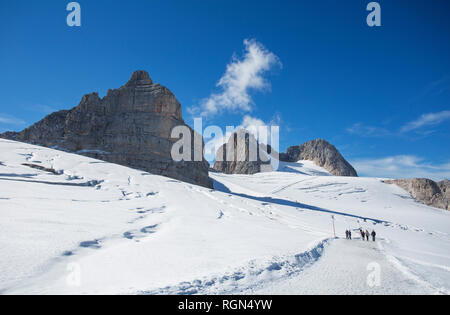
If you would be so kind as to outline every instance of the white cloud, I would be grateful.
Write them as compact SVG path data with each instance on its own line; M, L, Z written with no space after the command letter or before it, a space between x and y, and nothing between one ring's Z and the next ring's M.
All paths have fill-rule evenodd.
M266 127L267 133L267 139L262 139L260 134L258 140L262 143L271 142L271 131L272 131L271 127L280 126L281 122L281 117L279 114L275 114L271 121L267 123L261 119L247 115L244 116L241 125L235 129L244 129L248 131L256 137L260 131L260 127Z
M248 115L245 115L241 124L242 125L238 127L238 129L241 128L246 130L255 135L258 133L258 128L262 126L269 126L264 121L258 118L252 117Z
M270 83L263 75L275 66L282 66L280 60L276 55L269 51L260 43L254 40L249 40L244 40L245 52L244 56L240 59L234 55L232 62L227 65L226 72L218 82L217 87L222 91L209 95L211 96L201 102L200 108L194 108L193 112L200 110L202 116L214 115L219 113L224 110L249 112L252 108L253 101L249 93L252 90L259 91L270 90Z
M347 128L347 132L351 134L357 135L363 137L382 137L392 135L392 133L388 130L384 128L376 127L372 126L368 126L361 123L356 123L351 126L351 127Z
M346 129L347 133L363 137L384 137L403 136L407 133L413 131L423 136L427 136L432 134L436 132L436 130L430 130L430 128L424 128L427 127L431 127L436 126L450 119L450 111L440 111L442 112L424 114L417 119L413 121L407 123L398 130L395 131L380 127L364 125L363 123L356 123Z
M26 125L26 122L24 120L5 114L0 114L0 123L2 123L8 125L22 126Z
M399 156L394 156L376 159L360 159L351 161L352 164L361 176L379 177L386 178L428 178L437 181L450 178L450 163L446 163L441 165L435 165L428 163L422 158L411 155L397 155Z
M434 126L440 124L445 121L450 119L450 111L441 111L443 112L425 114L418 118L418 119L408 123L401 128L401 132L406 133L404 132L408 132L427 126Z

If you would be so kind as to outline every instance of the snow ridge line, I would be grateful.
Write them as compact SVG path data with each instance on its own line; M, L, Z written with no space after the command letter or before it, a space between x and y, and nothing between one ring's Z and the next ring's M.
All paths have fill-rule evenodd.
M280 187L276 189L269 193L272 194L278 194L278 193L298 184L302 182L310 180L316 178L314 177L310 178L309 178L298 181L296 181L293 183Z
M436 295L450 295L450 292L444 288L438 288L434 286L430 283L424 280L414 273L398 259L386 251L381 243L382 242L377 242L378 247L385 256L388 261L399 271L406 277L411 280L426 288L432 292Z
M318 261L323 255L325 248L330 245L332 239L324 239L308 250L299 254L276 257L264 262L250 261L246 266L235 269L234 271L208 278L194 280L189 282L182 282L176 285L167 287L137 292L138 295L184 295L213 294L218 295L235 294L259 287L265 283L288 278L298 274Z

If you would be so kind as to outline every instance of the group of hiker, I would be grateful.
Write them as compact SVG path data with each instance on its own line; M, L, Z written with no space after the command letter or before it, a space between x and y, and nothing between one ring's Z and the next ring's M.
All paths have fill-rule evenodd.
M374 243L376 240L376 234L375 230L372 230L372 231L370 234L368 230L365 231L361 229L359 230L362 240L365 241L369 241L371 235ZM352 231L350 230L346 230L346 239L352 240Z

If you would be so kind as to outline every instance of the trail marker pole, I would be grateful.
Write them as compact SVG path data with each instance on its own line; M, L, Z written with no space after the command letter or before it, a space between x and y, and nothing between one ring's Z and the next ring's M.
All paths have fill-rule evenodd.
M332 218L333 230L334 238L336 238L335 225L335 218L333 214L331 217Z

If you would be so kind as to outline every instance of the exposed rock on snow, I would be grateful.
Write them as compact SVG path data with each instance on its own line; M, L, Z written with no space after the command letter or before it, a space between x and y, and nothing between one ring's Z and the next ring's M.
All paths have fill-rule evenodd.
M171 150L173 143L178 139L172 139L170 135L173 128L185 124L182 117L181 105L173 94L166 88L153 82L146 71L135 71L126 85L118 89L110 90L104 98L100 98L98 94L94 93L83 96L79 105L71 110L53 113L34 125L18 133L8 132L0 135L2 138L46 146L68 151L149 172L208 187L212 187L212 182L208 175L209 164L204 159L200 162L174 162L171 157Z
M447 180L437 183L429 179L419 178L413 178L415 179L389 180L383 182L390 184L395 184L399 186L409 192L414 199L426 205L435 207L447 210L450 210L450 198L449 181Z
M280 154L280 161L287 162L296 162L302 160L309 160L314 162L319 166L324 168L332 174L336 176L341 176L358 177L357 173L353 167L347 162L335 147L326 141L321 139L305 142L300 146L293 146L287 149L287 153Z
M214 170L227 174L255 174L263 171L272 170L265 145L259 144L253 135L247 131L241 129L232 134L227 144L222 145L217 152L216 159L214 166Z
M24 166L27 166L31 168L36 169L50 173L57 175L61 175L61 171L57 171L54 169L50 168L46 168L39 165L26 163L21 164Z

